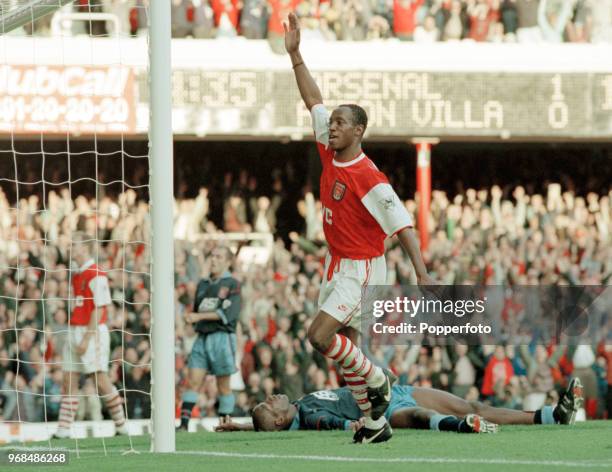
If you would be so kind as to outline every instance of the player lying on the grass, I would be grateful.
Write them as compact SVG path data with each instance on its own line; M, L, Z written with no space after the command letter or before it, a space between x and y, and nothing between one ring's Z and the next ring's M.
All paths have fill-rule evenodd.
M534 412L530 412L494 407L478 402L469 402L447 392L435 389L393 385L390 404L384 415L392 427L397 428L427 429L465 433L492 433L497 432L499 424L574 424L576 412L582 405L582 386L578 378L573 378L555 407L547 406ZM264 402L258 404L252 411L253 424L234 424L229 417L222 419L215 431L259 431L351 429L355 431L363 427L363 419L360 410L349 389L345 387L340 389L319 391L309 394L294 402L289 402L287 395L272 395Z

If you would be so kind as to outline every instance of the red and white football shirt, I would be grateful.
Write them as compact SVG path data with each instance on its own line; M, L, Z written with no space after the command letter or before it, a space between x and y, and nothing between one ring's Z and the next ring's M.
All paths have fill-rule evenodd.
M368 157L362 153L349 162L342 162L334 160L335 152L328 147L329 129L329 113L323 104L313 106L311 112L317 145L323 168L320 183L320 197L323 207L323 227L332 257L358 260L375 258L384 254L384 241L387 236L392 236L404 228L413 226L412 218L384 175Z
M101 312L99 319L99 324L105 324L107 317L105 306L111 304L111 298L108 280L106 273L95 264L93 260L89 260L77 273L72 274L72 285L73 295L75 299L71 317L70 318L70 325L77 326L85 326L89 324L94 309L98 307Z

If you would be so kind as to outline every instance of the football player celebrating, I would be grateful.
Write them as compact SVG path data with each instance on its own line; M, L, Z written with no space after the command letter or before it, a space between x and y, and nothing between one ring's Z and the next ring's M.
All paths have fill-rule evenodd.
M301 97L311 114L317 146L323 167L320 184L320 197L323 207L323 226L329 249L325 264L325 273L319 296L319 312L313 321L308 333L309 340L316 350L339 364L344 378L365 418L365 425L354 434L354 442L362 443L387 441L391 437L392 431L384 415L390 400L391 387L396 377L372 363L357 346L360 327L362 291L369 285L384 285L386 281L386 264L384 256L384 239L396 235L412 261L419 285L436 285L427 273L414 232L412 219L385 176L362 151L361 144L368 120L365 110L356 104L341 105L330 114L322 102L321 92L309 72L300 53L300 29L296 14L290 13L285 29L285 46L290 57Z

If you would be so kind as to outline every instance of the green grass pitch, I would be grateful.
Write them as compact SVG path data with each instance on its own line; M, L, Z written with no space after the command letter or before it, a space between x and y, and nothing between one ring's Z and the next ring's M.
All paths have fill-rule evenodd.
M125 472L130 471L183 471L202 470L209 471L292 472L331 471L335 472L376 471L490 471L495 472L523 470L612 470L612 421L594 421L569 427L551 426L505 426L497 435L464 435L428 431L396 430L393 439L388 443L369 445L353 445L349 432L215 433L177 433L177 454L153 454L149 452L150 437L132 437L132 445L139 453L123 454L129 447L129 439L125 437L105 439L78 440L79 454L77 458L75 440L53 440L52 447L64 447L70 450L69 466L37 467L17 466L21 470L64 470ZM31 443L25 447L47 447L49 443Z

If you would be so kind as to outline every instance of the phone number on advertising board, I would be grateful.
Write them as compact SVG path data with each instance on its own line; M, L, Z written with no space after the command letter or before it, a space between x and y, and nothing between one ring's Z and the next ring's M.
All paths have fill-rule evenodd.
M76 97L60 100L55 97L16 97L6 96L0 100L0 121L9 122L20 122L37 123L52 122L91 123L95 122L106 123L121 123L128 120L130 111L127 100L123 98L104 98L95 100L85 97Z

